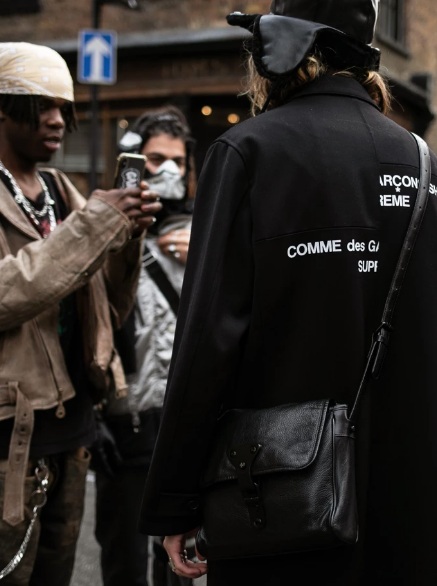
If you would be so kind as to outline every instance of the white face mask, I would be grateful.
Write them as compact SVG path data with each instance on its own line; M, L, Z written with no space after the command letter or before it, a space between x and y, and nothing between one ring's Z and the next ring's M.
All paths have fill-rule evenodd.
M157 169L156 173L146 179L152 191L156 192L162 199L173 200L182 200L185 195L185 185L179 168L173 160L167 160Z

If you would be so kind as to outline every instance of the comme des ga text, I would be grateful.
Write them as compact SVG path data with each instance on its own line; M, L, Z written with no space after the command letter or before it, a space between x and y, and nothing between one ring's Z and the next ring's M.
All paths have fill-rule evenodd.
M322 240L311 242L307 242L289 246L287 249L287 256L291 259L308 256L308 255L329 254L341 253L345 251L350 253L357 252L363 252L378 253L380 245L379 241L371 240L367 242L360 241L353 239L344 244L341 239L333 239L331 240ZM377 272L378 268L378 260L358 260L358 272Z

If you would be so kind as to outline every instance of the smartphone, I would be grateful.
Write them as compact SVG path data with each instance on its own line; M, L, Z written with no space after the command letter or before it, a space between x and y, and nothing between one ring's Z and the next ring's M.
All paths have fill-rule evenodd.
M125 153L121 153L118 157L114 180L114 187L118 188L137 187L143 178L145 170L145 166L147 159L144 155Z

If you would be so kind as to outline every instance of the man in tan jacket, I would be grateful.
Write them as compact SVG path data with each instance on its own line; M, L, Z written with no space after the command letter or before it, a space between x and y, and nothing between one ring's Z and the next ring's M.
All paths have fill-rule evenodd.
M143 181L140 188L95 190L86 201L62 173L53 169L36 168L38 163L47 163L60 146L65 132L75 127L73 83L64 60L52 49L25 43L0 43L0 578L3 584L59 586L69 585L83 509L84 486L89 457L85 448L94 440L93 403L101 399L110 389L117 394L123 393L125 386L123 373L113 345L112 325L120 326L133 303L139 267L141 234L153 221L160 207Z

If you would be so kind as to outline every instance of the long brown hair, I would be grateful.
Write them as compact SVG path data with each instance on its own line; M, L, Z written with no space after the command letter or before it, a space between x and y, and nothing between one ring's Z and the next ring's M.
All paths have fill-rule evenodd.
M245 88L241 94L248 97L251 103L251 112L254 116L263 111L265 104L269 100L268 110L274 108L288 101L299 88L324 75L330 75L351 77L357 80L366 90L372 99L385 115L390 111L391 95L387 83L381 74L375 71L364 70L354 67L340 71L333 71L326 63L321 54L314 54L307 56L303 64L288 77L275 85L272 81L261 76L257 70L252 56L250 52L247 61L247 75L245 79Z

